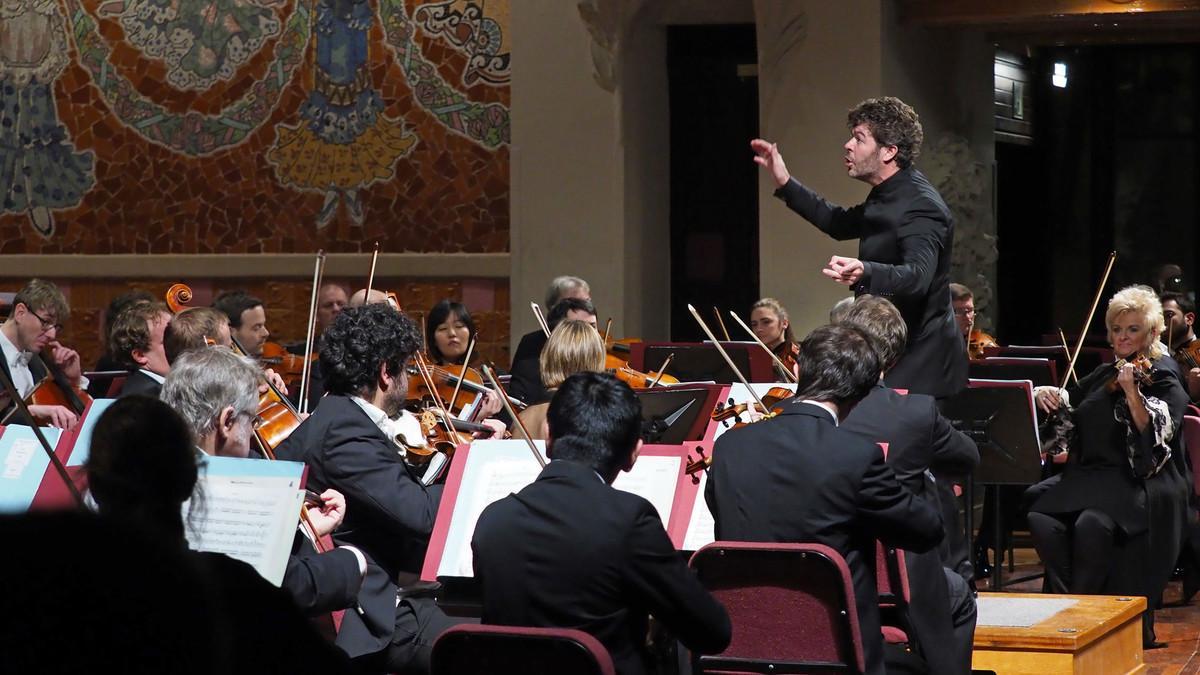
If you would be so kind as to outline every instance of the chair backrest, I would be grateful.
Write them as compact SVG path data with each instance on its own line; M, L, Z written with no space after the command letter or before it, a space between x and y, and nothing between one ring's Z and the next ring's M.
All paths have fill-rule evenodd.
M845 561L834 549L818 544L780 544L717 541L698 550L689 563L705 587L728 609L733 628L732 643L722 654L697 659L702 672L729 672L755 663L755 672L791 672L832 671L861 672L866 668L850 570Z
M877 541L876 560L876 576L881 605L908 605L911 600L911 590L907 570L904 559L904 551L900 549L885 547L882 543Z
M431 656L431 675L476 675L484 673L495 675L513 675L531 673L569 673L583 675L616 675L612 659L603 645L590 634L571 629L462 624L448 629L435 640Z
M1200 417L1185 415L1183 419L1183 440L1186 452L1191 465L1193 478L1193 487L1195 494L1200 494L1200 473L1197 469L1200 465Z

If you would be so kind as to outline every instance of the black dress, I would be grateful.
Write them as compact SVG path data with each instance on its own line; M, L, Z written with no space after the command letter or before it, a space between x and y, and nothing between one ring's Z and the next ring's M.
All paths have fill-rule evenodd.
M1029 510L1061 518L1093 508L1113 519L1119 529L1117 558L1111 561L1104 593L1145 595L1152 606L1165 586L1177 558L1186 521L1188 491L1186 461L1182 446L1182 420L1188 397L1165 358L1152 365L1150 383L1141 386L1142 395L1165 403L1165 417L1157 418L1153 413L1145 431L1137 434L1134 425L1118 420L1125 396L1120 388L1110 393L1105 385L1114 376L1113 364L1104 364L1068 389L1077 433L1062 474L1042 484L1043 491ZM1158 445L1156 435L1166 442Z

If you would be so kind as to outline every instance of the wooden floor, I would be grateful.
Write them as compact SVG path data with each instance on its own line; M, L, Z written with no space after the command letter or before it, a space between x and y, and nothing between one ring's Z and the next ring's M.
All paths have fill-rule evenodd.
M1168 606L1156 612L1156 630L1158 641L1168 643L1166 648L1145 651L1144 657L1147 668L1146 675L1200 675L1200 599L1200 595L1196 596L1188 606L1176 606L1181 596L1181 583L1174 580L1168 587L1164 600ZM1022 577L1042 572L1035 550L1030 549L1016 549L1017 564L1014 573L1009 573L1006 565L1004 569L1005 579ZM1007 591L1036 592L1041 590L1041 578L1005 587ZM985 581L979 585L979 591L989 590Z

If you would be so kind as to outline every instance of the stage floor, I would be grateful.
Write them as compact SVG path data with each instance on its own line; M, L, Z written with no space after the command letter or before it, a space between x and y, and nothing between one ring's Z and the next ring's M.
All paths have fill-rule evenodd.
M1147 666L1146 675L1200 675L1200 598L1200 593L1192 599L1192 604L1185 606L1177 606L1181 596L1181 582L1174 581L1168 586L1164 599L1167 606L1156 613L1156 631L1158 640L1168 644L1165 648L1144 651L1144 660ZM1006 565L1004 569L1004 579L1018 578L1042 572L1035 550L1017 548L1016 553L1016 570L1010 574ZM1041 578L1005 587L1006 591L1037 592L1041 591ZM981 591L991 590L985 581L978 586Z

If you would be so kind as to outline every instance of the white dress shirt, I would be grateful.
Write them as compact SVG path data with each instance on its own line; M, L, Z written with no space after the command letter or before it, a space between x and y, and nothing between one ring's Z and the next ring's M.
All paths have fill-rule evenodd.
M34 388L36 384L29 366L34 353L20 351L17 347L4 333L0 331L0 346L12 380L15 387L22 398L28 395Z

